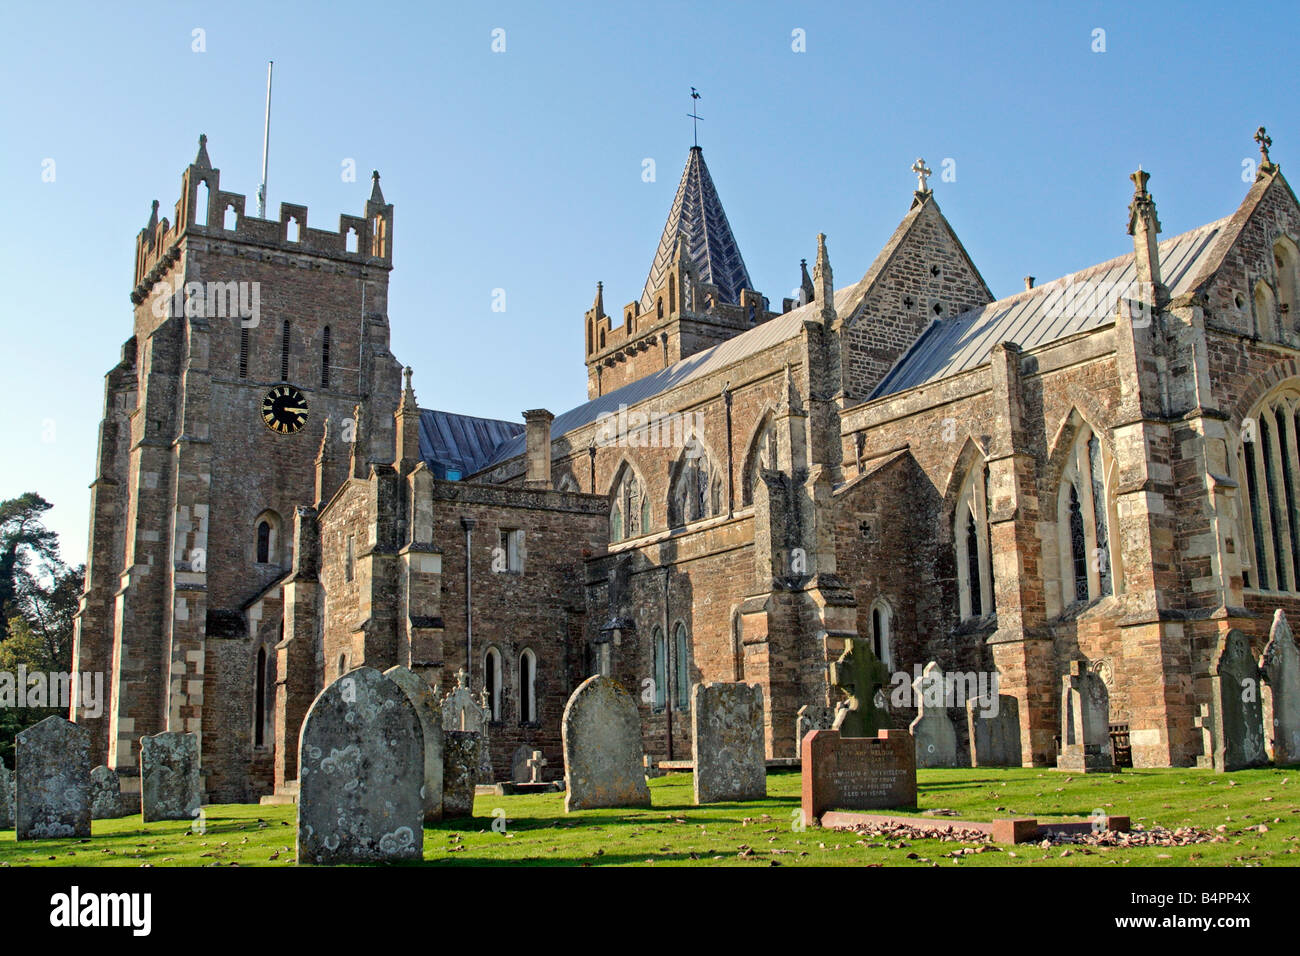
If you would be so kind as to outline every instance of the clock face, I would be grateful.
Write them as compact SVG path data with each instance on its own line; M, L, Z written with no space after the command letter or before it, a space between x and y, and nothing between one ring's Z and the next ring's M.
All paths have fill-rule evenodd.
M282 434L292 434L302 429L306 423L309 407L306 398L300 390L291 385L277 385L269 390L263 400L261 408L262 418L269 429Z

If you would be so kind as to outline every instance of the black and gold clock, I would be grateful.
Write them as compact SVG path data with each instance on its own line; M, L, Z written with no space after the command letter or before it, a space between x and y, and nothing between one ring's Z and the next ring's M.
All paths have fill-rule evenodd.
M306 423L309 409L308 401L301 391L292 385L283 384L272 387L264 397L261 408L263 420L267 427L280 434L292 434L302 429Z

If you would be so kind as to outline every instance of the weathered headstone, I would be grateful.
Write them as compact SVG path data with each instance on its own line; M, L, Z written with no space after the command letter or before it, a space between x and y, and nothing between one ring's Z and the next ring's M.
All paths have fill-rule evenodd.
M833 727L835 712L833 708L822 705L809 704L801 706L796 714L795 745L795 754L801 754L802 742L803 738L811 731L829 729Z
M831 683L840 689L846 698L837 706L833 727L844 736L860 736L871 737L888 725L888 718L876 705L877 691L888 684L888 673L884 666L874 655L867 641L856 638L846 639L846 649L836 661L831 664Z
M527 782L531 784L539 784L544 783L542 777L543 769L549 762L545 757L542 751L538 750L534 750L526 763L529 774L529 778Z
M488 711L484 701L476 699L469 689L467 672L462 667L457 674L457 685L444 699L442 705L444 731L464 731L477 733L481 741L479 752L479 765L476 775L476 782L487 784L492 783L492 772L490 758L489 722Z
M91 762L91 734L89 729L52 715L17 735L15 770L17 782L15 816L16 839L82 838L91 836L90 778Z
M349 672L324 689L308 709L299 738L298 863L325 864L358 863L421 859L423 854L424 778L424 743L419 716L402 688L374 668L362 667Z
M531 778L531 772L528 766L528 761L532 758L533 748L526 744L520 744L516 749L512 757L511 766L511 781L517 783L529 782Z
M421 677L406 667L394 666L383 673L401 688L411 703L420 722L424 745L424 775L423 779L424 821L429 824L441 820L443 815L443 717L441 708L430 685Z
M94 768L90 774L91 808L92 819L114 819L132 815L135 811L121 792L119 775L107 766L102 765Z
M1057 769L1078 772L1109 772L1115 769L1109 734L1109 694L1102 678L1089 669L1085 660L1070 661L1070 672L1062 677L1061 716L1061 748L1057 758Z
M1021 766L1022 762L1018 699L1011 695L997 695L996 713L990 713L989 702L979 698L971 698L966 701L967 725L972 767L1000 766L1004 767Z
M166 732L155 735L141 737L140 768L142 817L144 822L171 820L191 820L197 818L200 806L199 747L198 736L193 733Z
M947 699L944 674L936 662L930 661L912 685L919 715L911 723L909 728L916 742L918 767L957 767L956 732L946 710Z
M643 753L640 720L635 700L618 682L599 674L581 682L567 703L561 720L566 786L565 812L602 807L649 807L651 801L643 770Z
M1274 761L1278 766L1300 762L1300 654L1283 611L1279 608L1275 613L1269 640L1261 655L1261 670L1272 691L1272 733Z
M828 810L853 810L915 807L917 802L916 753L911 733L899 730L883 730L873 737L843 737L839 731L814 731L804 739L802 749L802 806L804 824L810 824Z
M0 759L0 830L14 829L14 810L12 788L12 778L3 761Z
M762 799L766 797L766 771L764 737L764 705L762 687L756 684L714 682L694 685L692 690L691 715L693 742L693 789L695 804Z
M1224 772L1262 765L1268 763L1264 745L1262 705L1260 689L1260 668L1251 654L1249 640L1241 631L1234 629L1222 637L1210 669L1211 681L1211 698L1210 715L1213 745L1212 761L1215 771Z
M443 803L443 818L469 817L473 815L476 782L479 770L482 739L480 734L472 731L444 730Z

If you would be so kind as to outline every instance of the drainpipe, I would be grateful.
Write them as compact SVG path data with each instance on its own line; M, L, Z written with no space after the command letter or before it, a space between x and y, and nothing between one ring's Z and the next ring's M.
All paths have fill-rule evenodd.
M674 758L672 724L672 700L674 688L674 670L669 666L675 653L673 636L669 631L669 568L665 564L663 579L663 631L665 639L665 679L668 684L664 689L667 745L667 759L671 762Z
M725 405L726 438L727 452L728 506L728 518L732 517L734 513L734 487L732 435L733 431L732 420L732 394L728 382L723 385L721 394Z
M475 519L462 517L461 523L465 533L465 551L466 555L465 578L466 662L467 686L472 682L472 531L476 523Z

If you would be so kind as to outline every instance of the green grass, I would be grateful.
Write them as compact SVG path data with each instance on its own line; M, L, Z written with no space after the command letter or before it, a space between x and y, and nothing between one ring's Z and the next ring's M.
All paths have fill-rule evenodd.
M944 856L963 844L933 840L898 841L818 828L797 829L800 779L798 772L774 772L768 776L769 797L764 801L693 806L690 774L674 774L651 781L651 810L601 810L564 814L562 794L477 797L474 820L451 821L425 829L425 865L572 865L857 866L872 864L913 866L1066 865L1300 865L1300 768L1271 768L1226 774L1174 769L1126 771L1115 775L1077 775L1038 769L920 770L919 809L951 808L963 819L986 820L1009 816L1033 816L1042 821L1086 818L1097 808L1147 826L1224 828L1225 842L1176 847L1070 848L1009 847L954 859ZM284 866L293 864L296 822L293 806L219 805L205 808L202 834L184 822L142 824L139 816L94 822L92 840L15 841L13 831L0 831L0 865L161 866ZM1266 825L1264 834L1246 828Z

